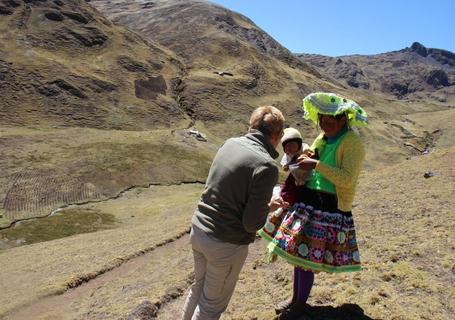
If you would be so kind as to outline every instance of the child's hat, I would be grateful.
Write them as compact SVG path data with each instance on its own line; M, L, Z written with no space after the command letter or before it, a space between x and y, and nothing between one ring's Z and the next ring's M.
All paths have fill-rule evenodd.
M299 131L297 129L293 128L285 128L284 130L284 134L281 139L281 143L283 144L288 141L291 140L298 140L302 141L303 140L301 135Z
M333 93L318 92L307 95L303 100L303 104L302 108L304 112L304 118L318 124L318 114L334 115L346 114L349 126L366 126L368 122L366 112L354 101Z

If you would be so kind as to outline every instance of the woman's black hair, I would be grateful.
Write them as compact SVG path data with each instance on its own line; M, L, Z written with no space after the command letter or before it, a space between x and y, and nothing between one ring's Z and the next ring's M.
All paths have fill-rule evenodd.
M332 116L338 120L342 119L345 116L347 119L347 115L346 113L342 113L334 115L334 116L329 114L325 114L319 113L318 116L318 121L322 116L327 115Z
M333 116L333 115L328 115L330 116L334 117L335 119L340 120L344 117L346 117L346 125L350 126L349 125L348 120L348 114L344 112L345 113L341 113ZM324 115L327 115L329 114L323 114L319 113L318 116L318 126L320 122L320 118Z

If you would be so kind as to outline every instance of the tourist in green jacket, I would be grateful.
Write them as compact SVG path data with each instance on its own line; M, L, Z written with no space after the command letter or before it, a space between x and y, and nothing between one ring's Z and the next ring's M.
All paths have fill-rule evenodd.
M284 118L281 112L274 106L258 107L251 115L249 132L245 136L228 139L218 151L211 166L203 193L192 219L192 227L190 237L194 259L195 280L191 287L184 306L183 320L218 319L227 307L248 253L248 244L254 241L256 232L264 225L268 212L286 204L279 199L269 202L278 179L278 169L274 160L278 157L277 147L283 134Z

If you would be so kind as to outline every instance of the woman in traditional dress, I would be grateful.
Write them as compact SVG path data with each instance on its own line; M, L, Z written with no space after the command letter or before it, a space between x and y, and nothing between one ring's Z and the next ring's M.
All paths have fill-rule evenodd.
M267 247L270 254L279 256L294 266L294 284L293 297L276 309L282 319L298 319L305 309L306 303L314 281L314 274L321 271L333 273L360 271L360 258L351 210L358 178L365 155L363 144L358 134L353 131L352 126L367 125L367 114L356 102L336 94L319 92L310 94L303 99L304 118L318 124L322 131L310 147L314 154L304 154L299 157L298 162L299 167L305 170L313 170L312 176L299 191L296 203L283 216L278 224L276 217L269 219L263 229L258 234L269 242Z

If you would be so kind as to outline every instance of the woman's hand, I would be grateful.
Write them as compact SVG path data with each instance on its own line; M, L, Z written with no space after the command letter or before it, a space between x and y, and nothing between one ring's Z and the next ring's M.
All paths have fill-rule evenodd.
M308 155L304 154L301 154L297 160L297 164L301 169L306 170L311 170L315 168L318 163L318 160L310 158Z
M313 157L315 154L314 150L313 152L309 147L304 149L303 148L302 154L307 156L309 157Z
M278 208L282 208L285 209L289 207L289 203L283 200L280 196L275 196L277 197L272 197L272 198L268 205L269 207L269 211L272 212L278 209Z

